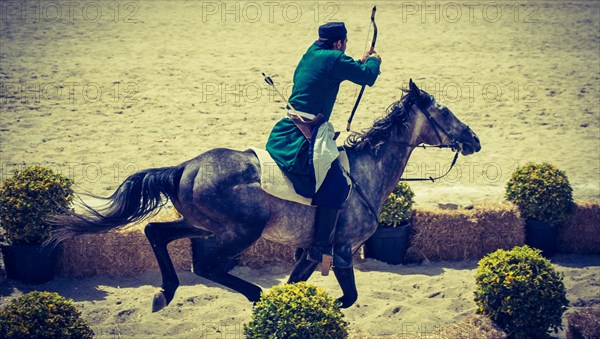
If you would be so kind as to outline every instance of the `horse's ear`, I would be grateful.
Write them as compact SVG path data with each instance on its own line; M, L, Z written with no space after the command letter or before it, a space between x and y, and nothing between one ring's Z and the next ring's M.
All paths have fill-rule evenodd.
M417 86L412 80L412 77L409 81L409 84L410 92L414 94L415 95L420 95L420 90Z

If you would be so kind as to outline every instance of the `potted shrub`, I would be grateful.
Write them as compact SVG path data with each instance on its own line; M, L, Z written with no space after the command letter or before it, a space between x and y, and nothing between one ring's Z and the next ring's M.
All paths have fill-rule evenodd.
M411 222L413 213L412 209L414 193L408 184L400 181L384 203L380 210L379 221L379 225L376 231L365 244L365 257L379 260L391 264L401 264L404 260L408 246L410 232L412 224Z
M53 229L52 225L45 220L50 215L63 212L69 205L73 198L72 184L69 179L42 166L31 166L15 171L14 175L3 182L0 188L0 225L9 244L2 246L7 274L9 278L32 284L37 284L52 280L54 273L53 246L43 246L44 241L48 239Z
M557 331L562 328L562 316L568 305L565 287L563 281L563 275L556 272L549 260L541 256L541 251L527 246L513 248L509 251L499 249L480 260L475 278L476 282L475 301L478 307L478 313L483 314L489 317L513 338L546 338L550 329Z
M2 251L0 251L0 284L6 280L6 273L4 265L4 259L2 253Z
M343 318L344 316L336 304L335 300L328 295L325 291L311 284L301 282L296 284L288 284L274 287L266 293L261 295L252 312L252 321L244 326L244 334L246 338L271 338L276 339L299 338L348 338L347 328L348 324Z
M565 173L549 163L536 164L528 163L514 171L506 186L506 199L516 204L522 216L526 221L526 244L541 250L545 256L552 256L556 251L559 225L567 219L574 211L574 205L572 195L572 189Z
M81 313L75 306L71 299L66 299L56 293L33 291L11 301L4 309L0 310L0 337L9 339L16 338L92 338L94 333L87 322L81 318Z
M6 273L3 255L1 249L0 251L0 284L6 280ZM3 231L1 227L0 228L0 244L2 244L4 242Z

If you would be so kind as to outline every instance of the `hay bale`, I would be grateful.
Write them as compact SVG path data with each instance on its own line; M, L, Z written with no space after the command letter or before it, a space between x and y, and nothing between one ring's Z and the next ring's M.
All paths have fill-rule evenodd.
M558 242L559 246L559 252L564 253L591 254L600 254L600 200L593 202L578 202L575 213L571 218L564 223L560 230Z
M268 266L273 266L277 265L284 266L290 266L295 263L294 256L295 248L291 246L279 244L262 238L260 239L240 255L240 265L247 266L253 268L262 268Z
M86 277L101 274L116 276L134 276L146 271L158 270L158 266L153 252L144 234L138 230L129 232L112 232L96 235L84 235L68 241L63 244L58 255L57 266L59 275L69 277ZM189 271L191 266L190 243L189 239L180 239L168 245L170 255L176 269Z
M460 322L443 327L441 330L432 337L439 338L445 338L468 339L475 338L498 339L503 339L508 337L506 333L500 329L490 318L480 315L472 315Z
M294 258L294 255L296 248L292 246L279 244L262 238L260 239L240 255L240 265L258 269L270 266L293 266L296 262ZM364 261L359 250L354 254L353 259L354 263ZM320 270L319 266L316 270Z
M507 204L480 206L470 210L464 210L416 209L413 221L413 228L411 232L411 239L406 258L407 262L438 261L444 260L451 261L457 261L471 259L479 259L489 253L501 248L507 249L518 245L522 245L524 241L523 221L519 217L514 205Z
M406 258L408 262L435 261L445 260L454 261L469 259L477 260L498 249L507 249L524 244L524 223L514 205L505 203L493 205L482 205L470 210L416 209L411 234L411 241ZM128 227L125 231L111 232L105 234L81 236L64 243L59 254L58 269L60 275L81 277L97 274L104 274L124 276L136 275L144 271L158 269L154 255L142 231L145 223ZM568 253L600 254L600 207L598 203L580 203L574 216L562 229L559 242L561 251ZM290 266L294 264L294 247L279 244L260 238L256 243L240 255L240 264L254 268L259 268L276 265ZM182 239L169 244L169 251L177 270L189 270L191 266L190 240ZM167 221L179 217L173 209L159 214L148 221ZM361 256L357 253L354 260L359 260Z
M566 337L570 339L583 339L600 338L600 307L585 307L587 308L582 308L567 315L568 326L567 327Z
M517 208L511 204L497 204L493 205L483 205L474 211L473 217L477 223L481 224L483 228L483 232L481 236L481 255L476 258L476 260L499 249L509 250L516 246L520 246L524 245L525 239L525 221L521 218Z
M143 232L144 223L130 226L123 230L110 232L102 234L85 235L66 241L61 246L57 258L57 273L62 276L71 277L86 277L101 274L116 276L135 276L145 271L158 270L158 266L152 249ZM180 239L168 245L169 253L176 269L189 271L191 267L191 252L189 239ZM147 221L166 221L173 220L173 212L163 212Z
M349 339L424 339L437 338L468 339L503 339L508 338L507 334L500 329L493 321L486 317L481 315L470 315L465 319L457 323L448 325L441 327L437 325L430 327L425 324L413 324L416 326L407 326L406 330L404 326L398 328L399 333L382 336L368 334L363 332L359 329L351 329L349 335Z
M411 242L407 251L406 261L411 262L419 262L425 260L435 261L442 260L461 260L470 258L477 254L479 250L479 235L482 231L480 226L472 222L469 218L470 210L466 214L462 211L457 211L434 209L436 210L417 210L413 222L413 227L411 231Z

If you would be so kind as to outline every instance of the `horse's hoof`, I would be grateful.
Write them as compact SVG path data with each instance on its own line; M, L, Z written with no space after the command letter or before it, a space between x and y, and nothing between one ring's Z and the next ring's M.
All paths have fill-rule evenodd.
M348 300L348 299L344 297L339 297L341 298L336 299L335 304L337 307L343 309L351 307L354 303L356 299L352 300Z
M160 292L155 294L154 299L153 297L152 311L153 313L161 310L168 305L167 300L162 291Z
M256 286L256 288L251 291L249 295L247 295L248 300L251 302L256 303L260 300L262 292L262 290L261 288Z

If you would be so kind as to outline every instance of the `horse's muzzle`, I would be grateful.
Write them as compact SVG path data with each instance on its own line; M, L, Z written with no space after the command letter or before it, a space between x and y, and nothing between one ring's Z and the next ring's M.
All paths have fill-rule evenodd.
M481 150L481 146L480 141L476 134L468 127L461 133L461 135L457 141L460 146L460 150L462 155L468 155L473 154Z

